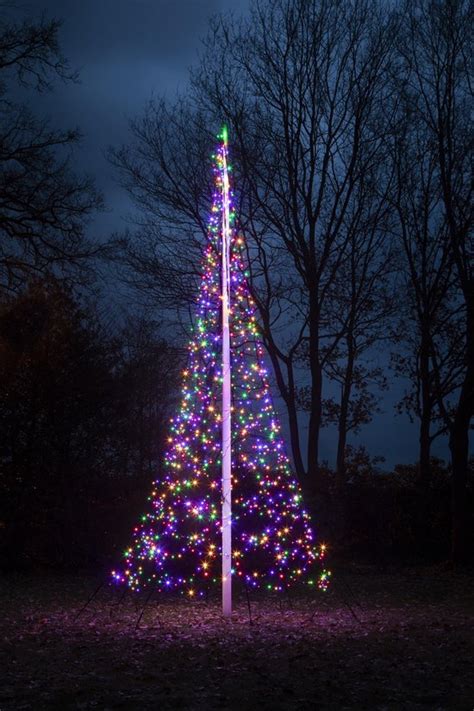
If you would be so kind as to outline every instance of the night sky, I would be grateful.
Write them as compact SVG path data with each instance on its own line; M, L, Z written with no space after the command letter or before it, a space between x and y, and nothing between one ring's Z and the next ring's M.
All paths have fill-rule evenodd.
M91 226L92 233L99 237L124 228L124 218L132 209L127 197L116 183L113 169L108 165L104 152L109 145L117 146L127 141L129 119L140 114L146 102L153 96L165 95L171 99L186 88L188 69L197 59L201 36L205 35L208 18L215 13L232 11L236 16L247 11L250 0L35 0L21 5L27 15L62 18L64 22L60 37L63 51L73 68L80 71L80 84L57 87L53 94L28 99L35 111L49 116L55 126L63 128L78 126L85 137L76 153L76 170L93 174L106 199L107 212L99 216ZM353 444L365 444L371 453L384 456L386 468L396 463L413 462L417 456L418 426L410 424L408 418L395 415L393 405L403 392L403 384L396 379L382 401L383 412L353 440ZM336 438L331 430L322 430L321 449L322 458L334 462ZM448 458L447 443L446 439L435 441L432 454ZM283 415L282 405L277 401L277 407Z
M205 34L209 17L220 12L245 12L249 0L31 0L21 6L26 14L34 16L44 15L64 20L60 36L63 51L73 69L79 70L80 85L57 86L53 94L35 98L33 103L62 127L78 126L84 137L77 155L77 168L93 174L106 199L108 213L99 218L94 226L95 231L122 229L126 196L115 183L114 174L103 154L108 145L117 146L127 141L129 119L138 115L151 97L165 95L171 99L186 88L188 69L197 59L201 39Z

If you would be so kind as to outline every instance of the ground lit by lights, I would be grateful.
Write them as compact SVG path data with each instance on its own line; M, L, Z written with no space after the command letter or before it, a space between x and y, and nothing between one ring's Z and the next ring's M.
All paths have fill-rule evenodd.
M336 570L333 585L325 595L260 597L251 601L253 621L250 625L246 598L238 595L232 620L223 620L217 596L207 603L184 598L151 600L137 630L135 625L144 597L128 594L117 608L118 597L103 590L79 618L75 618L97 581L78 577L6 578L0 588L2 651L2 681L0 699L2 711L34 708L85 709L251 709L257 697L263 710L369 708L374 709L471 708L474 688L472 617L474 613L472 576L414 570L390 574L370 571L345 576L344 581L355 594L361 606L354 608L360 622L355 619L345 604L344 596L350 596Z

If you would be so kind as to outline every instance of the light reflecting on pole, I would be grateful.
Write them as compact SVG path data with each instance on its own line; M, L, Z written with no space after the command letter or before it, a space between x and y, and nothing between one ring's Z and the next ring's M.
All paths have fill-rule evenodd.
M232 580L231 575L232 557L231 522L232 518L231 505L231 377L229 319L230 300L229 296L230 276L230 216L229 185L227 161L227 130L224 126L222 133L223 146L222 217L222 371L223 382L222 387L222 603L224 616L230 616L232 612Z

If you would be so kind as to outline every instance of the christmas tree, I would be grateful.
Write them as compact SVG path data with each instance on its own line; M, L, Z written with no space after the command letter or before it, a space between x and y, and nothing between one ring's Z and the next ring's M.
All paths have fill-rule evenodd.
M188 364L182 375L182 399L178 414L172 420L164 462L164 477L154 483L147 511L134 529L132 545L126 550L123 569L113 572L113 578L135 590L151 584L159 591L177 589L191 596L202 595L212 583L220 584L222 580L223 547L230 546L230 530L232 538L232 577L248 586L280 591L297 582L326 589L331 574L323 568L325 546L316 544L308 515L303 507L300 487L292 474L270 392L269 381L255 311L255 304L249 292L242 237L237 231L228 180L227 134L224 128L214 159L215 187L193 336L189 344ZM230 528L230 502L227 510L229 537L223 545L222 532L226 525L226 510L222 492L223 452L223 420L226 416L222 395L225 367L223 323L228 287L231 358L231 451L232 523Z

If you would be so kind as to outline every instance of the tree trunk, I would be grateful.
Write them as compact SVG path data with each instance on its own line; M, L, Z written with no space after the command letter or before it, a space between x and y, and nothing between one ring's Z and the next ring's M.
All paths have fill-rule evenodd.
M462 564L467 562L472 552L471 544L472 532L469 527L469 512L467 504L467 477L469 453L469 428L474 409L474 298L468 304L467 331L467 366L459 400L450 434L450 447L452 462L452 545L451 550L453 563Z
M342 389L341 398L341 406L338 427L338 437L336 471L336 482L339 489L343 488L346 478L346 457L345 459L348 427L349 404L350 400L354 370L354 364L355 356L352 335L348 335L347 341L348 345L348 350L346 367Z
M272 339L268 335L265 341L266 347L272 363L277 384L280 394L284 401L287 409L291 447L295 471L300 483L304 481L306 473L303 462L300 443L298 419L297 418L296 396L293 369L290 359L285 360L288 376L286 383L282 372L282 368L276 348ZM268 328L266 333L270 334Z
M304 481L305 473L300 444L295 394L295 389L293 369L291 362L287 363L288 379L288 392L289 396L287 402L287 408L289 424L291 447L296 474L300 482Z
M426 495L429 487L430 479L430 451L431 445L430 430L432 414L431 399L430 364L429 338L422 326L421 346L420 351L420 374L421 396L420 428L419 437L420 450L419 451L419 467L418 482L420 493Z
M346 421L344 423L344 417L342 413L342 404L341 407L341 416L339 419L338 442L337 447L336 472L336 484L338 489L342 489L343 486L346 480L346 470L345 455L347 435L347 412L345 417Z
M310 294L309 340L309 354L311 382L310 413L308 431L308 476L310 480L310 485L317 490L320 484L319 463L319 437L322 415L322 371L320 362L319 341L319 313L314 295Z

